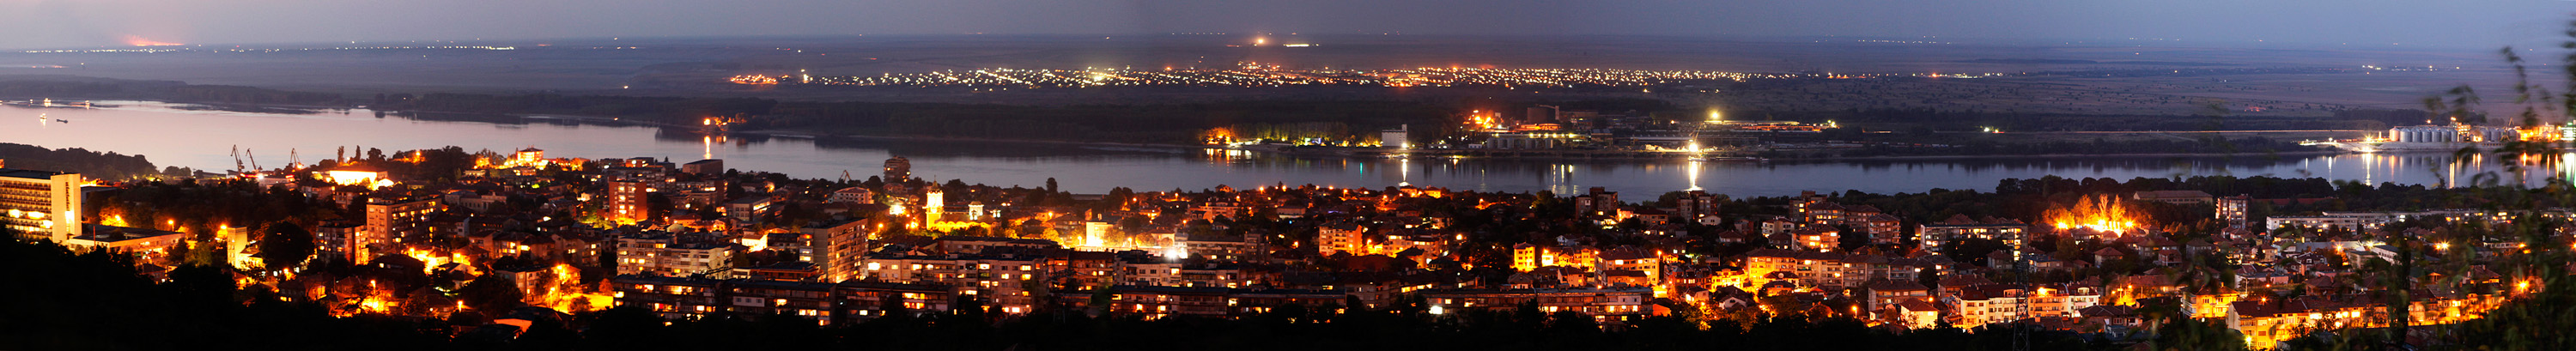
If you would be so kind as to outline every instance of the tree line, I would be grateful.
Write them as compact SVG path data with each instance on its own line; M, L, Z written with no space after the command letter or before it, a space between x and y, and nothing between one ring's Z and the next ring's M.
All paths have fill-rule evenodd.
M153 164L142 155L125 155L114 152L100 152L77 148L53 149L32 145L9 143L0 143L0 159L9 168L81 173L85 177L92 179L122 180L160 176L163 170L155 169Z
M12 76L0 77L0 97L20 98L85 99L128 99L202 103L243 104L341 105L347 102L339 94L329 93L288 91L244 86L212 85L197 85L176 81L150 81L43 75L45 76Z

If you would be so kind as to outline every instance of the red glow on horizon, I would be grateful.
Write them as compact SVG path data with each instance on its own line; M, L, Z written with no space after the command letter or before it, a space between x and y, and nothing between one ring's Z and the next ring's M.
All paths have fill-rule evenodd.
M172 46L185 45L181 43L166 42L153 40L133 35L128 35L124 37L124 42L129 45L136 46Z

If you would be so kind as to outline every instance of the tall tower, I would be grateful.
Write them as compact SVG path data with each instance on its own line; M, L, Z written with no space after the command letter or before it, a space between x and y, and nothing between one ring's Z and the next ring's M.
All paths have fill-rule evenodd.
M925 201L922 209L925 226L940 222L940 218L944 211L944 191L935 185L925 187Z
M909 179L911 175L911 162L907 159L901 156L894 156L884 162L884 181L889 182L898 182Z

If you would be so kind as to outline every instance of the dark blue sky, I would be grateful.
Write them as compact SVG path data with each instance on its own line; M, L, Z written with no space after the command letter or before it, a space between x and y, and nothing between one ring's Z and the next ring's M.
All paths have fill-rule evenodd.
M2488 48L2508 44L2548 44L2576 10L2576 2L2561 0L1915 0L1605 0L1599 1L1463 0L449 0L0 0L0 48L122 45L129 36L163 42L220 43L686 36L1000 33L1005 34L1130 34L1196 31L1247 32L1465 34L1609 34L1775 36L1832 35L2020 39L2164 38L2211 42L2228 41Z

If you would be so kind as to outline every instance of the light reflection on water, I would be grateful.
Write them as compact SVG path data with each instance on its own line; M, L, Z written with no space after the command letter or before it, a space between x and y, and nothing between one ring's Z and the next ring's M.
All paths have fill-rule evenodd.
M897 153L913 160L917 176L999 185L1039 185L1052 176L1068 191L1097 193L1114 186L1157 190L1282 184L1381 187L1405 184L1479 190L1579 192L1595 186L1647 194L1695 188L1742 196L1788 195L1801 191L1919 192L1934 188L1991 190L2001 179L2045 176L2130 178L2208 175L2299 177L2436 185L2503 169L2496 157L2476 156L2461 161L2446 153L2297 156L2247 155L2191 158L2017 157L1954 159L1741 162L1713 161L1608 162L1431 158L1409 159L1363 159L1283 156L1242 151L1125 146L872 139L815 139L745 135L710 137L683 130L626 125L580 124L568 119L489 116L380 117L367 110L296 114L185 110L178 105L144 102L105 102L117 108L83 109L0 107L0 141L148 155L157 165L222 170L231 168L230 148L236 145L252 150L266 167L285 165L291 148L307 163L330 157L338 147L379 148L390 151L458 145L470 150L539 147L556 157L663 157L682 162L708 156L725 159L733 168L781 172L804 178L838 178L844 170L863 178L877 172L882 160ZM2564 165L2519 177L2531 182L2571 170ZM69 123L33 121L39 114Z

